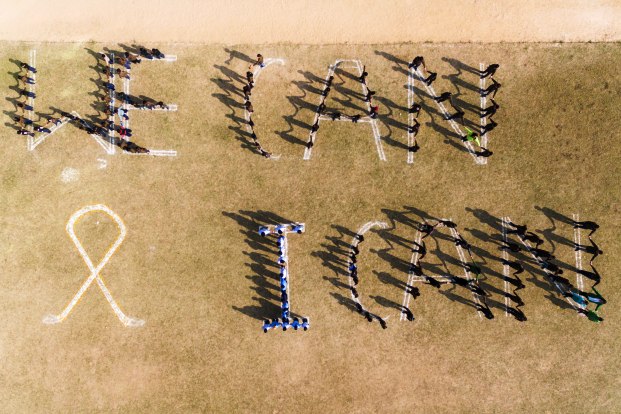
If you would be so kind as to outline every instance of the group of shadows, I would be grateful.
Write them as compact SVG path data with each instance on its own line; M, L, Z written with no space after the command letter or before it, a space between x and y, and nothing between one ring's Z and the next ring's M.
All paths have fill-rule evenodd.
M480 312L490 320L495 310L512 316L522 323L528 319L523 309L524 303L516 292L527 283L545 292L545 297L556 306L583 314L594 322L603 321L596 312L606 301L594 288L600 281L600 276L593 264L593 259L602 253L592 240L591 236L599 226L591 221L576 222L571 218L547 207L535 207L550 220L550 227L532 232L524 224L504 223L502 219L480 209L465 209L483 224L486 231L465 228L463 233L436 231L436 227L456 228L458 224L437 218L417 208L405 206L402 210L382 209L391 225L388 229L374 230L391 248L371 251L387 262L399 277L386 272L373 271L379 281L411 295L414 300L420 295L419 289L409 284L408 275L422 275L419 282L435 287L444 298ZM253 318L261 320L280 314L278 246L258 233L259 226L293 223L288 219L267 211L222 212L240 225L248 250L243 252L247 257L250 275L246 276L252 282L253 304L233 309ZM370 322L377 320L384 329L387 325L385 320L364 308L353 290L358 282L349 280L374 276L358 274L355 257L358 253L358 244L365 238L350 229L335 224L331 226L337 234L326 236L320 250L312 252L333 275L322 277L336 290L329 294L343 307L361 315ZM419 259L411 261L398 257L391 251L399 246L421 254L421 245L435 243L437 247L442 240L465 249L469 252L468 259L459 259L454 252L429 249L428 254L437 256L439 263ZM578 269L575 263L563 262L554 255L557 248L580 250L591 255L590 270ZM368 296L382 307L395 309L407 316L407 320L414 320L414 313L408 308L382 296ZM590 245L577 245L564 235L576 228L589 231ZM566 277L580 273L590 284L592 292L581 291ZM465 278L450 274L449 267L466 269L475 277ZM496 247L486 250L476 246L476 240ZM451 290L439 289L442 284L452 285ZM417 232L423 236L419 242L414 242ZM508 266L513 273L503 272L503 266ZM594 310L587 309L590 304L598 305ZM496 286L509 283L510 289ZM295 310L291 308L291 315L297 317ZM413 269L413 265L419 267L419 272ZM405 238L398 233L409 234Z
M4 111L12 120L4 124L16 130L17 134L33 137L49 135L67 123L91 135L96 136L130 153L149 153L148 149L141 147L130 140L132 133L131 129L125 127L124 122L130 120L126 108L131 105L134 109L155 109L166 105L145 95L135 96L117 91L112 79L116 77L130 79L132 64L138 64L143 60L163 59L165 55L157 49L147 50L144 46L132 45L119 45L123 50L111 50L104 47L104 53L98 53L86 47L86 51L95 59L94 65L89 67L98 77L89 79L98 89L89 93L96 101L90 105L97 113L81 116L73 111L68 112L50 105L48 112L40 112L36 110L35 76L37 69L24 62L14 59L9 59L16 67L15 72L9 72L17 83L9 88L17 93L16 97L5 98L14 106L14 111ZM114 122L117 115L120 123ZM114 136L114 132L118 133L119 137Z
M497 126L492 120L481 130L480 118L493 116L500 106L494 101L488 108L480 109L478 97L496 93L501 84L495 82L482 92L479 86L479 79L494 73L498 65L490 65L484 72L453 58L444 58L457 72L441 76L452 84L453 91L444 92L435 98L419 85L423 82L433 81L437 77L421 79L411 86L417 99L411 108L407 108L407 88L405 82L410 74L410 69L418 66L385 52L375 50L376 54L393 63L392 70L404 76L403 105L370 90L373 81L368 83L367 95L345 86L347 79L352 86L358 86L362 81L365 85L368 74L365 69L362 77L337 67L333 79L323 79L324 74L315 74L309 71L297 70L305 79L291 81L300 93L287 96L292 112L282 116L287 125L287 130L274 131L276 135L287 142L306 147L315 143L312 137L318 131L318 123L311 123L316 112L335 119L347 118L356 123L365 114L379 120L388 132L381 138L389 145L409 151L416 151L421 148L417 143L414 149L407 144L407 132L415 128L419 133L419 124L411 126L394 118L395 114L421 110L429 115L430 121L424 125L445 137L445 143L462 152L468 152L462 141L475 139L474 133L461 136L451 129L448 121L458 119L463 127L485 134ZM243 115L249 104L249 92L255 85L249 78L231 69L231 62L238 61L256 66L257 60L239 51L226 48L229 58L222 65L213 65L222 75L210 80L221 90L213 94L230 111L226 116L230 123L229 127L243 148L269 158L266 146L258 144L257 126ZM455 112L444 114L437 104L449 100ZM466 101L466 93L475 93L477 105ZM487 157L493 154L482 146L476 155ZM327 107L332 103L340 105L339 109ZM365 106L374 99L370 112ZM330 92L330 99L326 99L326 91ZM266 136L272 131L262 131ZM371 129L364 132L372 135ZM349 111L355 115L344 115ZM252 128L246 128L249 122ZM311 139L307 140L310 133Z

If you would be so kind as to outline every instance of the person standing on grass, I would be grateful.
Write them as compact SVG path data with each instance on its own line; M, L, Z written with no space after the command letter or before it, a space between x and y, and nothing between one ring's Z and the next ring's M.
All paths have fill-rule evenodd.
M421 295L418 287L409 286L409 284L406 289L407 289L407 293L409 293L412 297L414 299Z
M364 66L363 69L363 71L360 77L359 76L359 80L361 83L366 85L366 77L368 76L368 72L366 72L366 66ZM333 76L330 77L333 78Z
M370 105L370 114L369 114L371 118L375 119L378 117L379 109L379 105Z
M489 100L491 101L492 105L482 110L481 113L480 117L482 118L487 117L492 117L497 111L500 107L495 101L493 98Z
M257 54L257 59L255 63L252 65L255 66L257 65L260 66L261 68L265 67L264 60L264 58L262 54Z
M507 312L514 316L516 319L517 320L521 322L527 321L527 319L524 313L519 309L511 307L507 307Z
M452 93L450 92L443 92L442 94L433 98L435 102L440 103L450 99L452 95Z
M435 226L433 226L425 222L426 223L421 224L419 228L419 231L425 235L421 237L423 239L428 236L435 230Z
M431 86L431 84L435 81L437 77L437 73L435 72L428 72L429 74L429 76L425 79L423 81L427 86Z
M591 260L593 260L599 255L603 254L603 251L599 249L597 245L593 240L589 238L590 242L591 242L591 246L583 245L581 245L574 243L574 250L577 251L583 251L594 256Z
M523 267L519 262L516 262L505 260L503 258L502 263L503 265L507 265L513 269L517 271L514 272L514 275L516 275L524 272L524 268Z
M414 114L414 116L416 119L419 115L421 109L421 105L416 103L413 103L411 107L409 108L409 112L410 114Z
M413 242L414 246L411 250L413 251L411 252L419 253L419 257L418 259L419 261L423 259L426 256L427 252L426 246L425 242L421 240L423 242L419 244L415 241Z
M591 235L599 228L599 226L596 222L590 221L573 221L573 228L576 229L580 229L591 230L590 236Z
M249 100L245 102L245 108L248 113L252 113L254 112L253 107L251 101L249 101Z
M486 97L492 94L492 98L495 98L495 95L502 85L493 78L491 78L492 84L484 90L480 91L482 97Z
M411 69L417 70L418 66L422 65L424 70L427 71L424 59L422 56L416 56L413 60L408 66Z
M527 229L527 225L518 225L513 223L509 221L507 224L513 227L513 229L507 229L506 232L508 234L516 234L519 236L524 236L526 233Z
M598 323L602 322L604 319L599 316L596 311L579 308L578 307L577 312L586 315L589 320L593 322Z
M462 141L466 142L470 142L474 141L479 146L481 145L480 142L478 134L471 130L467 127L464 127L467 132L467 134L463 136L462 137Z
M408 132L413 134L416 135L418 134L420 126L420 123L416 120L418 119L414 119L414 124L408 127Z
M448 114L446 117L446 120L452 120L459 119L462 125L464 124L464 117L465 113L463 110L456 108L456 112L452 114Z
M490 64L484 71L480 72L480 78L482 79L488 76L494 76L494 75L496 71L499 67L501 65L497 64Z
M485 317L490 320L494 318L494 316L488 306L484 306L479 304L476 304L476 309L484 314Z
M254 76L252 70L252 66L250 66L248 71L246 73L247 82L250 84L252 84L254 81Z
M365 102L370 102L372 101L372 97L376 94L376 92L369 89L367 89L367 93L365 98Z
M382 328L383 329L387 329L387 323L382 318L378 317L378 320Z
M498 125L495 121L490 118L489 117L489 122L481 128L481 134L485 134L492 131Z
M441 282L440 282L434 278L426 275L424 275L425 279L426 282L430 285L438 289L441 287Z
M411 311L407 306L402 306L402 313L405 314L408 321L413 321L414 319L413 313Z
M594 267L592 267L592 271L589 271L581 269L576 272L583 276L584 276L595 282L594 286L600 283L601 279L601 277L597 271Z
M481 146L479 151L475 151L475 155L478 155L476 156L487 158L493 155L493 152Z

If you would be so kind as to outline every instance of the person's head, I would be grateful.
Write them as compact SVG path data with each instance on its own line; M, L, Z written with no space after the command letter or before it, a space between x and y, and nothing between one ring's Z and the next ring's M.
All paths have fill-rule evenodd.
M129 58L129 54L130 56L129 52L126 51L124 54L125 57L128 58Z

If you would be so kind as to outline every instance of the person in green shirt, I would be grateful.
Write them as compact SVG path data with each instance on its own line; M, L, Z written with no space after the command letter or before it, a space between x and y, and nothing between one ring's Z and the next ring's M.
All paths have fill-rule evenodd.
M468 142L472 142L472 141L476 142L479 147L480 145L479 136L473 131L466 127L463 127L466 129L467 133L466 135L462 137L462 140Z

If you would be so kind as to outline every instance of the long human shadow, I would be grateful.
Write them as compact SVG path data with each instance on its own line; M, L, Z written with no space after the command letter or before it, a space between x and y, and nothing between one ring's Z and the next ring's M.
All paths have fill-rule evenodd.
M263 237L259 235L258 230L260 225L269 225L284 224L293 222L272 212L260 210L256 211L240 210L236 212L222 211L223 215L235 221L240 227L239 232L244 238L248 250L242 252L248 259L246 265L251 273L244 277L253 283L250 288L256 295L252 297L253 304L239 307L233 306L234 310L258 320L269 318L280 317L281 310L280 297L280 281L279 268L277 264L278 250L275 240L271 237ZM295 315L293 311L291 316L300 316Z
M282 116L284 120L288 125L288 129L276 132L281 138L291 143L301 145L306 145L306 140L296 136L294 132L297 128L302 130L304 134L308 134L311 128L310 124L300 119L303 114L308 114L307 118L312 120L312 115L316 109L316 105L308 101L311 95L316 95L317 102L322 90L313 86L314 83L324 81L310 72L298 70L298 73L303 75L306 80L296 81L291 82L298 88L300 95L290 95L286 97L293 109L293 113Z
M228 129L234 132L235 139L239 142L241 147L259 155L261 153L254 144L251 133L247 131L245 125L248 123L243 115L244 112L242 88L245 84L245 79L239 74L225 66L219 65L214 65L214 68L220 72L220 76L210 79L217 86L220 91L212 94L218 101L226 107L230 111L225 116L230 122Z
M4 124L16 130L21 129L17 124L14 118L18 115L18 103L21 103L20 100L23 96L22 90L20 87L21 85L19 80L22 73L21 61L9 57L9 61L14 64L17 68L12 71L7 72L15 81L15 85L11 85L9 89L14 91L17 95L16 97L6 97L6 100L11 103L14 107L12 111L3 111L8 117L10 121Z
M330 274L323 276L323 279L329 282L335 287L340 290L349 290L348 276L348 265L350 244L348 240L354 237L355 233L343 226L334 224L330 227L339 234L325 236L325 242L320 244L321 249L312 252L310 256L319 258L322 262L322 266L326 268ZM349 299L348 308L355 310L354 302Z
M458 74L461 74L462 72L466 72L478 75L480 75L480 71L477 68L470 66L463 62L457 59L453 58L443 57L442 60L449 63L454 69L458 71Z

